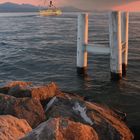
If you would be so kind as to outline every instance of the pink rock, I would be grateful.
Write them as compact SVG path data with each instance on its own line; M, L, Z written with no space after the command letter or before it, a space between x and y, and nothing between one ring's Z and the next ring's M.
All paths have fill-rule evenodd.
M0 140L17 140L23 137L24 136L26 136L24 135L32 130L32 129L29 125L26 120L22 119L19 119L9 115L1 115L0 118Z
M54 140L52 139L61 140L99 140L97 134L93 128L89 126L78 122L74 122L67 119L61 118L54 118L49 120L45 122L44 122L41 124L36 128L24 137L25 138L19 139L22 140Z

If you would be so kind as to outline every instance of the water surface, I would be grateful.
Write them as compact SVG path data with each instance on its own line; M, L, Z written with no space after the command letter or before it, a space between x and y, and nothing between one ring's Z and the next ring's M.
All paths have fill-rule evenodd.
M14 80L18 80L31 81L36 84L41 84L48 83L52 81L56 82L62 90L75 93L85 97L87 100L96 102L104 104L122 111L127 113L127 122L130 127L134 126L139 129L140 123L140 61L140 13L131 13L130 16L129 45L129 59L127 77L119 82L110 82L109 55L97 55L89 54L87 77L81 77L77 76L76 71L76 49L77 27L77 14L71 13L66 13L61 16L57 17L41 17L34 13L4 13L0 15L0 79L1 85L8 81ZM89 42L101 44L106 47L109 47L108 13L94 13L90 15L89 28Z

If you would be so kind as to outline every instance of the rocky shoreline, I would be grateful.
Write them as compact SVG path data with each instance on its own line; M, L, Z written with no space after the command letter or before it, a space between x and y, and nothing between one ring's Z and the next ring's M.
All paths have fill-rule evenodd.
M52 139L61 140L133 140L134 136L130 130L122 120L122 116L108 108L98 104L85 101L85 100L78 96L62 92L55 83L51 83L47 85L39 86L35 86L29 82L15 81L7 84L3 87L0 88L0 140L54 140Z

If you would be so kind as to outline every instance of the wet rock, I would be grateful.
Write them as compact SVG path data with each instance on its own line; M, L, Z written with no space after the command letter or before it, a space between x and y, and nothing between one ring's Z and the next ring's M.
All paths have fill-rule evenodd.
M92 127L76 122L71 121L67 119L59 118L53 118L41 124L31 132L23 138L19 140L54 140L52 139L61 140L98 140L98 136Z
M9 88L7 87L0 87L0 93L7 94L8 94Z
M113 109L113 110L118 116L122 121L126 122L127 114L126 113L116 109Z
M94 128L98 135L100 140L131 140L133 139L133 135L129 129L124 123L124 122L119 119L118 115L117 115L111 110L98 104L87 102L74 96L71 96L67 94L61 94L57 96L53 98L52 98L46 107L46 115L48 119L50 118L54 118L59 117L68 118L76 122L79 122L90 125L91 126Z
M16 86L10 88L8 91L7 95L10 95L15 97L18 98L30 97L31 99L31 93L29 89L24 87L25 88L18 86L20 85L16 85Z
M0 87L0 93L8 94L9 90L16 88L17 89L13 91L15 91L15 95L17 91L18 93L19 89L23 89L27 88L33 84L30 82L17 81L13 81L8 83L3 87Z
M44 111L39 100L35 99L27 98L15 98L15 97L3 94L0 94L0 115L8 115L6 114L12 115L16 117L21 119L25 119L30 125L31 126L34 128L35 127L39 124L45 120L45 116Z
M26 120L16 118L12 116L8 115L1 115L0 118L0 140L17 140L25 136L25 134L26 134L32 130L32 129L29 125Z
M9 87L8 93L7 94L18 98L27 97L31 97L29 89L32 85L32 83L30 82L16 81L14 81L9 83L5 86L8 87Z

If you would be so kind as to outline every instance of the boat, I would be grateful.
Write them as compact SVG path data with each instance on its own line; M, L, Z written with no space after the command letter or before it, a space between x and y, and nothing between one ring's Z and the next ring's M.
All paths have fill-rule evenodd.
M40 10L40 15L43 16L57 16L62 14L62 11L54 6L52 1L50 1L50 3L47 9ZM44 4L45 4L45 3L44 2Z

